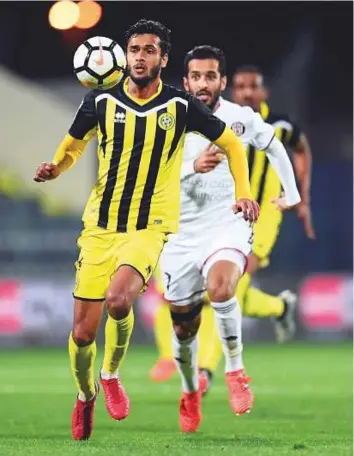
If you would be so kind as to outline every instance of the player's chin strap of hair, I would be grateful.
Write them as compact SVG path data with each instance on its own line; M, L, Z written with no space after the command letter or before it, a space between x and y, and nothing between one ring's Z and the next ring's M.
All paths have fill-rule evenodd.
M203 305L203 301L201 301L193 307L194 308L189 311L184 313L179 313L171 311L171 317L174 322L177 323L192 321L201 313Z

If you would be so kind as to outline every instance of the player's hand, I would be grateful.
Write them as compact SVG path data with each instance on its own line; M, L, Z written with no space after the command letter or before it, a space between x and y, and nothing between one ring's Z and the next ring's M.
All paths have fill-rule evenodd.
M208 146L200 155L194 162L194 169L196 173L206 173L211 171L216 168L224 158L224 155L220 149L211 142Z
M236 201L232 208L234 213L236 214L240 212L244 213L243 214L243 218L247 221L254 222L256 222L259 216L259 206L257 202L253 200L245 198L241 198Z
M297 209L297 215L299 219L303 222L305 232L307 237L312 240L316 240L316 235L315 230L312 223L312 217L310 205L304 202L300 202L297 206L296 211Z
M275 204L276 208L281 212L290 211L295 209L296 207L297 209L298 204L290 206L287 204L285 196L283 192L280 197L271 200L272 203Z
M43 182L55 179L56 178L60 175L60 170L58 166L52 163L48 163L44 162L37 168L34 178L34 182Z

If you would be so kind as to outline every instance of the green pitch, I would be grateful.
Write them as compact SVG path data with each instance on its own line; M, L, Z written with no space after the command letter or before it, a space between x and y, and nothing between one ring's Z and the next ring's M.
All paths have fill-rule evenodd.
M148 371L155 358L155 352L150 348L131 347L122 370L122 379L131 398L131 414L125 422L115 422L106 414L102 393L98 400L95 418L95 429L91 442L71 442L70 420L75 393L69 370L66 349L48 350L0 351L0 456L7 456L69 456L74 455L133 456L214 455L261 456L275 455L352 456L352 353L350 345L309 345L301 344L286 346L264 345L247 345L245 351L245 359L255 395L255 405L250 415L239 417L233 416L228 406L226 390L221 369L211 392L203 404L204 419L199 432L193 435L182 435L178 428L179 381L177 376L168 384L153 384L148 377Z

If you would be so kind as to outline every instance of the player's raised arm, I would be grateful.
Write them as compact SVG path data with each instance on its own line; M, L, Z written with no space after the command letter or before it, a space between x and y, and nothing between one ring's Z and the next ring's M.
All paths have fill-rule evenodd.
M94 135L96 131L97 121L94 99L91 91L84 99L77 112L74 120L69 130L60 144L51 162L43 162L37 169L34 177L34 181L39 182L43 182L55 179L63 172L71 168L82 154L88 142Z
M211 111L200 101L190 96L188 114L187 131L195 131L200 133L209 139L218 146L223 149L227 156L231 173L235 182L235 192L237 200L234 208L234 212L243 212L244 218L251 221L257 221L259 214L259 205L252 199L249 178L249 171L245 148L242 143L229 127L226 126L224 122L212 115Z
M254 137L251 143L257 148L265 151L270 162L277 174L284 190L285 195L273 201L281 211L293 209L301 200L300 195L297 188L296 181L292 165L284 146L279 139L275 137L274 130L272 126L264 122L260 115L254 112L253 117L253 123Z

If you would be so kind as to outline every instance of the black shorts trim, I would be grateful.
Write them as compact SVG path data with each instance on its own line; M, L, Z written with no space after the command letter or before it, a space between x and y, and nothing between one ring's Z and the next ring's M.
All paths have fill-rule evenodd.
M193 321L201 312L203 307L203 302L198 302L200 303L196 304L194 308L187 312L181 313L171 311L171 315L172 321L176 323Z
M76 299L87 302L102 302L106 299L104 297L102 298L92 298L94 299L88 298L82 298L84 297L77 296L74 294L73 293L73 297Z
M133 266L129 264L120 264L117 270L118 271L120 267L124 266L128 266L138 273L142 279L143 281L143 285L144 287L148 285L147 284L145 278L141 272L136 268Z

